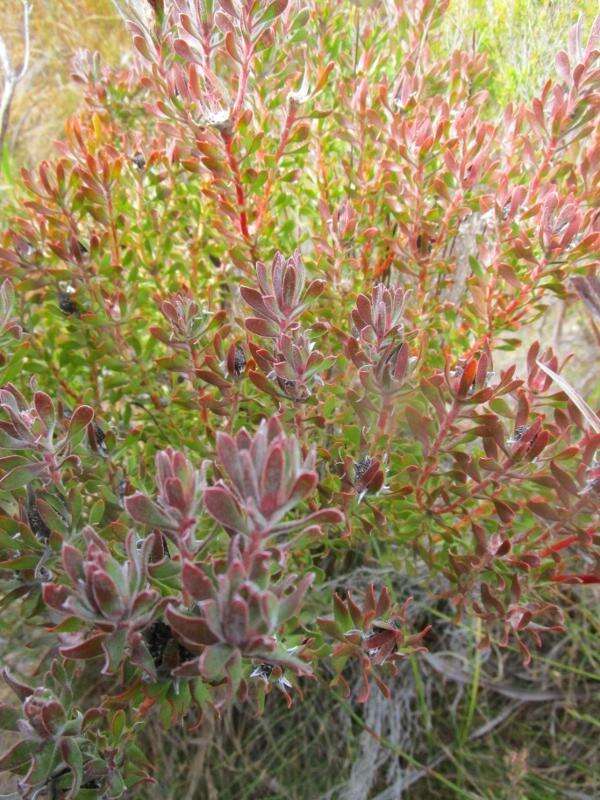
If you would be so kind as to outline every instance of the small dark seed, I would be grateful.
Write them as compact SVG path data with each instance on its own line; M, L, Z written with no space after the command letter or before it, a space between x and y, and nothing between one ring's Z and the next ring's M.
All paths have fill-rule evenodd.
M239 377L244 371L246 364L246 357L243 349L238 345L235 350L234 361L234 374Z
M138 151L133 156L132 160L134 164L140 171L144 169L146 165L146 161L144 155Z
M373 459L368 455L362 457L357 463L356 461L354 466L355 474L355 478L356 482L360 482L360 481L370 468L373 464Z
M73 299L70 294L61 290L58 294L58 303L60 310L64 313L68 315L73 315L77 313L79 309L78 305Z
M32 532L39 540L47 542L50 536L51 531L41 516L37 504L37 499L34 491L28 486L28 493L26 509L26 513L27 521Z

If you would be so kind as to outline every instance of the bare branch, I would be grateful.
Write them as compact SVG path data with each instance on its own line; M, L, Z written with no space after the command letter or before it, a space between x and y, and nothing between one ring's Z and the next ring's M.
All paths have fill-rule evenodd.
M23 18L22 29L24 53L23 51L23 60L18 70L14 69L4 40L0 34L0 64L5 77L0 102L0 153L2 153L8 129L11 108L16 88L18 84L25 75L29 67L30 55L30 18L31 8L28 0L21 0L23 8Z
M10 80L13 74L13 70L7 48L3 38L0 33L0 62L5 78L5 82Z
M29 67L30 53L30 27L29 22L31 10L31 7L28 0L22 0L23 4L23 29L24 51L23 60L17 77L17 81L21 80L27 72Z

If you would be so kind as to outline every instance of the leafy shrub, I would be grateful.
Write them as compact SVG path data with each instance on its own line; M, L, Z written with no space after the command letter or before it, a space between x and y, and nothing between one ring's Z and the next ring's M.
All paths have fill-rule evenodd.
M528 663L531 646L563 626L557 585L597 583L600 420L567 381L552 347L533 342L524 361L509 358L552 297L581 296L595 314L600 303L594 268L600 234L594 193L598 183L598 23L585 46L580 25L556 60L557 76L530 105L509 106L498 119L485 90L489 72L482 54L463 51L437 62L430 47L447 4L430 0L357 3L158 0L132 3L127 8L137 57L131 68L110 72L91 54L79 54L73 76L86 87L86 107L69 124L57 158L23 174L23 203L6 229L0 257L6 279L1 294L2 349L0 500L4 612L27 623L31 645L13 666L39 688L5 674L23 707L2 706L2 724L20 737L0 765L17 773L20 796L121 797L154 778L135 740L150 714L193 728L234 702L259 711L273 688L290 704L312 678L344 692L351 662L362 672L360 702L376 687L383 692L400 659L426 648L429 629L412 629L406 596L392 597L383 580L359 597L352 573L384 566L407 575L426 565L433 593L450 600L458 614L481 619L483 645L518 646Z

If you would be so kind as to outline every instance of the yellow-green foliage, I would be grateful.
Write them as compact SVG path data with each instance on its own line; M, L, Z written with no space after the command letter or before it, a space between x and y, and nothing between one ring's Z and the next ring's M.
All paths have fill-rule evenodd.
M447 44L451 48L470 45L474 39L479 49L486 51L494 68L492 84L488 87L499 102L503 103L533 96L554 69L554 55L566 45L569 29L582 17L587 31L597 11L597 4L592 0L453 0L444 24Z

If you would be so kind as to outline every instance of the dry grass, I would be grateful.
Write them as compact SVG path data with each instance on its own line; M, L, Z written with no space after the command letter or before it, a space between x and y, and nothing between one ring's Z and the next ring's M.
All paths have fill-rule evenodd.
M80 100L80 91L70 79L70 62L77 49L82 47L98 51L108 63L117 64L129 50L128 36L110 0L31 0L31 58L30 69L18 88L13 104L7 144L17 164L34 163L51 152L53 140L60 136L66 119L75 111ZM23 54L21 3L17 0L0 0L0 26L14 63L18 63Z

